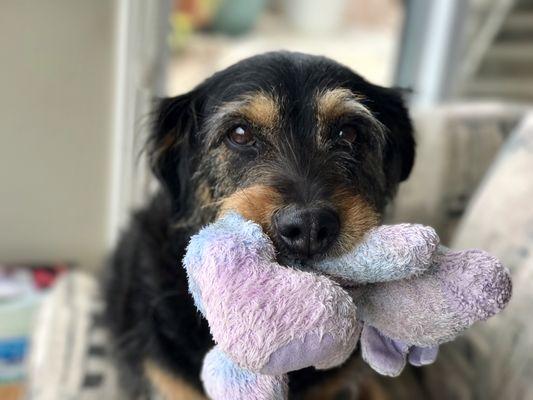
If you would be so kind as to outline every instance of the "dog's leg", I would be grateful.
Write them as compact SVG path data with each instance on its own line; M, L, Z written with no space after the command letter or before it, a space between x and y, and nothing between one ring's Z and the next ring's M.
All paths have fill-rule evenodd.
M154 361L146 361L145 366L145 372L153 387L161 398L165 400L206 400L208 399L196 389L182 379L173 375L159 366Z
M361 358L354 357L341 367L335 375L316 385L311 387L302 394L297 396L296 399L307 400L420 400L428 398L416 376L413 372L413 368L407 367L399 378L392 378L381 376L364 364Z

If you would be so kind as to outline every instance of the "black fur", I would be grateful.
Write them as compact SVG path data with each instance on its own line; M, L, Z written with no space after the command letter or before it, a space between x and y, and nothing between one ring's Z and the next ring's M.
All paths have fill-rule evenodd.
M407 178L413 165L414 149L411 123L399 92L371 84L348 69L326 58L295 53L277 52L257 56L240 62L214 75L191 92L161 101L154 115L153 132L148 144L153 171L162 183L162 189L145 208L133 215L129 228L124 232L107 268L104 284L107 307L107 317L125 385L135 394L146 392L146 383L142 370L144 360L154 360L164 368L200 388L199 373L204 354L213 345L206 323L197 312L188 293L185 273L180 264L189 237L217 214L216 201L242 188L258 182L272 186L285 196L286 202L303 202L318 198L324 201L335 187L344 186L365 197L379 212L394 194L399 182ZM321 90L343 87L363 96L362 101L384 128L384 141L380 144L363 125L356 151L329 144L319 147L313 139L318 133L314 105L310 100ZM232 151L224 142L225 134L232 121L210 121L220 106L257 90L271 94L278 99L282 116L274 139L261 140L252 151ZM307 387L327 378L330 373L307 369L291 374L291 392L295 399ZM207 187L213 203L208 204L198 193L200 187ZM258 138L264 138L258 129Z

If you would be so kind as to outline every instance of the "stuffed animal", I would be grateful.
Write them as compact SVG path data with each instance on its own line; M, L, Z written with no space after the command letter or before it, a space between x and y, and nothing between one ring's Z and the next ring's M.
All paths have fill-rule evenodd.
M340 257L316 263L306 270L278 265L272 242L259 225L246 220L236 213L229 213L192 237L184 261L188 276L190 291L199 310L207 319L216 345L205 357L201 377L208 395L213 399L285 399L287 391L287 372L311 366L321 369L330 368L341 364L352 354L360 337L363 358L373 368L384 375L397 376L408 362L418 366L434 362L439 345L454 338L476 321L486 319L505 307L510 297L511 285L508 273L495 258L479 250L452 252L439 245L439 240L433 229L419 225L403 224L377 227L368 232L362 242L350 252Z

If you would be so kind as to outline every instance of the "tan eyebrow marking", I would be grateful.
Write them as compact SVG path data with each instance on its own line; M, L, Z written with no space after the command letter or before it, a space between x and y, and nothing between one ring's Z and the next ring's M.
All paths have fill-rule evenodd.
M257 92L244 97L245 105L241 111L244 115L246 117L256 124L267 127L272 127L279 121L280 113L280 105L278 99L264 92Z
M281 106L278 98L263 91L257 91L243 96L238 100L227 102L219 106L207 122L207 130L212 131L216 130L227 116L241 117L253 124L265 128L267 132L272 132L280 119L280 110Z
M373 114L372 111L363 104L364 97L345 88L335 88L318 92L316 98L317 120L321 133L329 123L347 114L357 114L367 119L373 131L381 138L386 128Z
M336 88L319 92L316 97L318 118L325 121L337 118L350 111L358 111L371 117L373 116L370 110L360 102L365 98L362 96L354 93L348 89L344 88Z
M247 94L238 100L225 103L218 107L213 117L214 122L221 119L227 115L232 115L241 116L247 119L252 123L268 128L272 127L279 121L280 107L279 101L274 97L262 91L258 92Z

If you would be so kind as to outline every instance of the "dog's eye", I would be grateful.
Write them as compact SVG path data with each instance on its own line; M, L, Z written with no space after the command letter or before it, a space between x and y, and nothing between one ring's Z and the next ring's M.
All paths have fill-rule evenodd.
M255 140L252 130L249 126L241 125L231 129L228 133L228 138L231 143L238 146L250 146L254 144Z
M350 144L354 143L357 137L357 131L355 127L350 125L343 125L337 132L337 140L346 142Z

